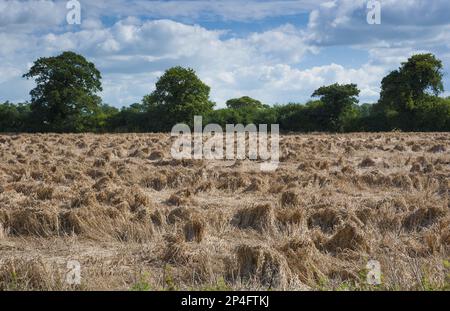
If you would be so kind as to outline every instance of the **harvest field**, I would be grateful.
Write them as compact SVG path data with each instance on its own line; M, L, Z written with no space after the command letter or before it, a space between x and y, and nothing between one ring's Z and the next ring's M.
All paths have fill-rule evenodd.
M0 135L0 290L101 289L111 290L254 289L290 290L367 289L410 290L449 289L450 259L450 133L393 133L283 135L280 140L281 162L276 172L261 172L256 161L238 161L232 167L221 161L171 159L170 148L174 139L167 134L82 134L78 135L40 134ZM367 262L372 259L380 262L383 284L376 286L366 284ZM81 285L71 285L66 282L67 261L77 260L81 266Z

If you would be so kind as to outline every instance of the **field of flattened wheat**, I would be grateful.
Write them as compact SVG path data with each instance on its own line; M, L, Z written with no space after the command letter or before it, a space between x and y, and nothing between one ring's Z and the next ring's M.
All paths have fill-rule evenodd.
M448 289L450 268L450 133L386 133L382 134L302 135L286 135L281 138L281 163L275 172L260 172L258 162L246 160L230 165L220 161L171 159L170 150L173 140L168 134L66 135L0 135L0 290L22 289L41 290L146 289L153 290L184 289L251 289L300 290L349 289ZM366 283L368 260L380 261L382 285L375 287ZM81 285L66 283L67 263L71 259L81 264Z

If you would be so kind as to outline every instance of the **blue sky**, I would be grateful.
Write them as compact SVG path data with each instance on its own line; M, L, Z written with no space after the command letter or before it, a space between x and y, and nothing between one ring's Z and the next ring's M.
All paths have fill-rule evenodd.
M15 102L29 100L29 92L34 83L21 78L37 57L56 55L66 50L78 52L95 63L102 73L104 90L101 95L106 103L119 107L138 102L154 89L154 84L167 68L177 65L192 67L204 82L211 86L211 98L222 108L226 99L246 95L252 96L269 104L307 101L316 88L333 83L357 83L361 90L360 102L375 102L378 98L381 78L391 70L395 69L412 54L422 52L433 52L444 62L445 89L450 90L450 81L447 73L450 66L450 0L381 0L381 25L369 25L366 20L368 0L305 1L297 0L263 1L206 1L79 0L82 10L81 25L68 25L66 21L67 9L65 0L0 0L0 101L9 100Z

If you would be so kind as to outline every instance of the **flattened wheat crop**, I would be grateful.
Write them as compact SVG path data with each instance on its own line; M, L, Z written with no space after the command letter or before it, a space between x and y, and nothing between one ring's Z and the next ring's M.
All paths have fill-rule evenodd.
M219 160L173 160L170 153L173 140L168 134L67 135L47 134L0 135L0 290L99 289L262 289L285 290L366 289L410 290L449 289L450 260L450 133L385 133L329 135L325 134L285 135L280 138L280 165L275 172L262 172L257 161L243 160L231 166ZM81 284L71 285L65 282L66 262L75 259L82 267ZM382 283L377 286L368 285L366 280L368 260L377 260L381 265Z

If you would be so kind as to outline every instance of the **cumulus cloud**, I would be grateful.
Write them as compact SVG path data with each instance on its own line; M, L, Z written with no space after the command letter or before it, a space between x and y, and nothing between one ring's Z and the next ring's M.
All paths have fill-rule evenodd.
M406 1L386 0L381 1L381 25L369 25L366 19L368 11L368 0L336 0L319 6L311 12L308 25L309 43L320 46L326 46L338 44L343 45L357 45L365 47L395 47L408 45L419 49L422 45L435 44L437 39L441 37L449 38L449 24L448 13L450 9L450 2L446 0L429 1L425 0L410 0Z
M429 1L425 0L410 0L406 1L386 0L381 1L381 25L369 25L366 20L368 9L366 0L334 0L320 5L311 11L306 32L306 43L324 49L331 46L347 46L367 52L369 61L365 66L384 68L385 72L396 68L409 57L414 54L431 52L448 64L450 60L449 56L450 22L448 15L450 8L450 2L446 0ZM369 93L375 94L375 88L372 87Z
M39 29L58 26L65 21L66 14L65 5L66 2L45 0L22 1L16 0L0 0L0 31L11 31L18 32L22 31L29 32L33 32Z
M351 69L335 64L299 70L298 65L306 53L314 52L315 48L304 44L302 32L289 24L264 32L251 34L242 38L223 38L224 31L208 30L197 25L187 25L169 20L142 21L125 19L111 26L100 29L83 29L77 32L68 32L59 34L51 33L44 34L34 40L21 40L22 44L33 42L27 46L19 46L15 51L15 55L31 61L30 57L40 53L47 55L54 55L65 50L74 50L85 55L101 69L104 79L104 101L117 106L128 105L139 100L144 95L152 90L155 82L165 69L179 64L194 68L202 79L212 87L212 98L221 106L230 97L246 95L254 96L268 103L291 101L303 101L309 98L314 89L322 85L337 82L358 82L366 95L373 96L377 94L372 85L380 76L380 70L370 67L363 67L359 69ZM8 78L26 70L23 61Z
M107 100L119 100L119 105L129 104L128 100L137 101L144 93L135 93L138 90L144 90L144 84L148 93L157 77L154 73L160 73L169 67L181 64L196 69L199 74L213 85L219 84L229 91L226 85L241 88L248 84L257 85L263 77L255 77L245 82L246 75L240 75L245 69L255 73L262 65L276 68L278 63L294 64L299 62L304 54L310 49L302 43L300 32L293 27L288 25L265 32L252 34L243 38L223 38L224 31L206 29L197 25L189 25L169 20L142 21L137 19L124 19L109 27L82 29L76 32L52 33L30 36L30 40L25 38L19 41L21 46L6 52L25 59L40 52L46 55L53 55L65 50L74 50L90 58L102 70L106 85L104 94ZM134 87L118 86L120 82L134 84ZM218 102L222 102L227 98L215 98ZM12 41L16 35L9 35ZM114 89L113 93L107 92ZM122 96L117 92L123 92ZM128 93L133 92L134 96ZM22 64L21 69L25 69Z

